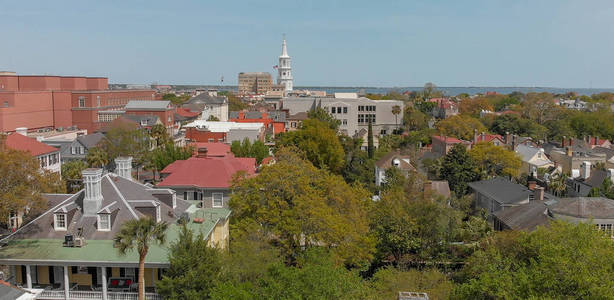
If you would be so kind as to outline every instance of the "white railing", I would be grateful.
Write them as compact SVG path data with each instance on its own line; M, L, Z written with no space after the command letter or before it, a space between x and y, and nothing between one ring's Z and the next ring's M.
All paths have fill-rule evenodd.
M102 291L69 291L70 299L90 299L95 300L102 299ZM108 300L134 300L138 299L138 293L132 292L107 292ZM48 300L65 299L64 291L60 290L46 290L37 296L37 299ZM145 293L145 298L149 300L162 300L161 296L155 293Z

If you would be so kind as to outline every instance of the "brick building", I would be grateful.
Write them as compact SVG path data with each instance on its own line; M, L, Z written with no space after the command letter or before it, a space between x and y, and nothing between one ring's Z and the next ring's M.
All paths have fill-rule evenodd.
M0 73L0 132L13 132L20 127L31 129L69 127L75 125L82 129L86 129L91 132L100 128L114 118L115 114L104 112L119 110L130 100L153 100L156 93L152 90L108 90L108 78L98 77L92 77L20 75L13 73Z
M238 76L238 92L240 95L255 94L263 95L272 90L273 86L273 82L271 74L267 72L241 72Z

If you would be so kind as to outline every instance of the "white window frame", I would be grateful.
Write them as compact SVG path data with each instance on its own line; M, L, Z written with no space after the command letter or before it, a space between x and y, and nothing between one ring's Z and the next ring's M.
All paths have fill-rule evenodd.
M224 204L224 194L222 193L212 193L211 200L212 198L212 207L215 208L222 208ZM216 195L220 195L221 197L221 205L216 205L215 200Z
M57 231L66 231L67 229L67 217L65 213L55 213L54 216L54 229ZM58 217L60 216L64 216L63 217L64 226L59 226L59 221Z
M78 102L79 107L85 107L86 105L86 100L84 96L80 96L78 99L79 104Z
M98 214L97 216L98 220L97 221L98 227L98 231L110 231L111 229L111 215L109 214ZM108 226L106 228L104 227L102 222L103 218L107 220L107 224Z

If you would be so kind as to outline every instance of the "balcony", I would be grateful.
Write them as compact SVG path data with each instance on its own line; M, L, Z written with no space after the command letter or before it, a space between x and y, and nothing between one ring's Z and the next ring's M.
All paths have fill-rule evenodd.
M100 291L69 291L69 299L103 299L103 293ZM134 292L107 292L107 300L134 300L138 299L138 293ZM35 298L37 299L46 300L66 299L65 295L63 290L45 290ZM155 293L145 293L145 298L149 300L162 300L161 296Z

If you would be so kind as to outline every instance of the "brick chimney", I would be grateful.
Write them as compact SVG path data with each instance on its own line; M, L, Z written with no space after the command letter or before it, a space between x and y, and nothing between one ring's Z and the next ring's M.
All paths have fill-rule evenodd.
M536 181L531 181L533 180L529 181L528 182L528 189L532 191L536 189L535 188L537 187L537 185Z
M83 201L83 216L96 216L98 211L100 210L103 198L102 196L101 189L102 169L98 168L89 168L82 171L82 177L85 190L84 192L85 194Z
M208 153L208 149L205 147L199 147L197 151L197 157L200 158L206 158Z
M564 148L566 145L565 146L566 142L566 136L563 136L562 139L561 143L561 147Z

